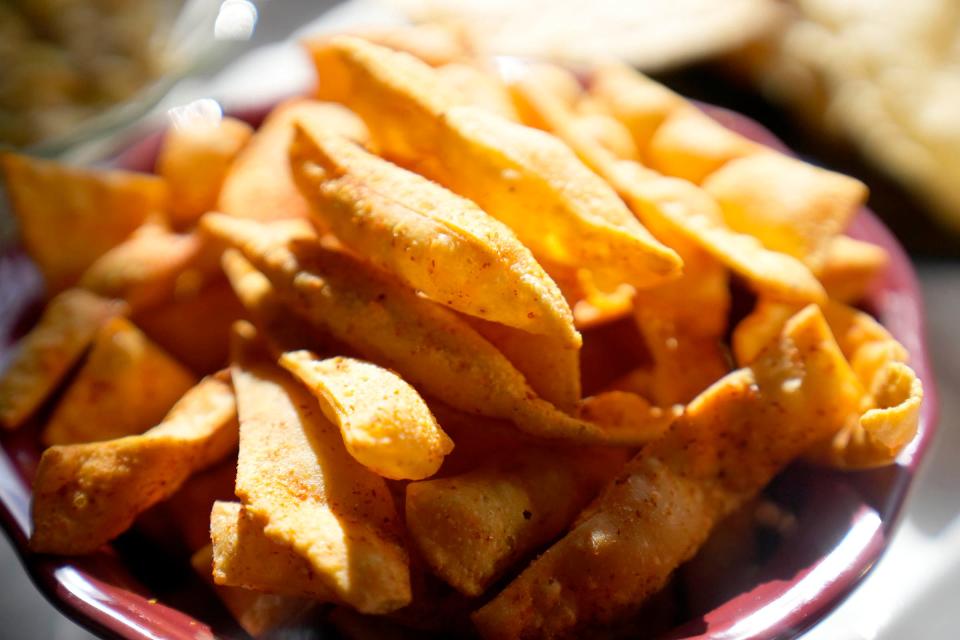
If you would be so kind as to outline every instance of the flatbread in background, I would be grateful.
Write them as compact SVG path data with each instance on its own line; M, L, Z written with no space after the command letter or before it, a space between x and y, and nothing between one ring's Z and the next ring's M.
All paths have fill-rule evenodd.
M438 22L452 25L465 31L478 52L485 54L505 54L568 61L585 61L601 58L617 57L646 70L667 68L732 49L761 35L776 24L783 8L772 0L674 0L667 2L652 0L596 0L586 3L575 0L421 0L381 0L417 22Z

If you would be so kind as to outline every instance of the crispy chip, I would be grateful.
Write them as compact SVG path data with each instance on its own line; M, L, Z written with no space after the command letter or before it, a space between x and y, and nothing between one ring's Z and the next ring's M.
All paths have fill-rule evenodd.
M71 286L89 265L105 252L122 241L150 217L164 213L167 202L167 189L163 180L156 176L113 170L84 169L8 153L0 155L0 169L5 179L12 210L18 222L25 247L44 275L48 291L52 294Z
M834 237L827 243L823 257L815 272L831 298L849 304L862 300L879 275L886 269L889 259L887 252L879 246L841 235Z
M128 238L102 255L84 272L79 281L80 286L100 295L125 300L135 313L172 300L179 291L199 290L203 283L215 279L216 262L208 256L213 249L197 234L180 234L170 232L160 225L148 224L138 229Z
M133 320L149 338L197 374L205 374L218 370L228 363L228 341L224 339L233 323L244 315L244 310L230 286L222 281L216 281L198 291L189 291L160 306L150 308L133 316Z
M645 158L649 166L663 174L681 178L700 185L706 178L729 162L764 151L762 146L749 140L718 123L693 105L683 104L674 108L656 130L649 141Z
M397 25L384 28L368 28L352 32L356 36L396 51L405 52L434 67L450 64L468 57L472 52L472 47L465 31L450 24L434 23L411 25ZM308 41L308 49L312 46Z
M208 377L184 395L160 424L143 434L104 442L50 447L43 453L34 481L32 512L34 527L30 543L33 551L68 555L93 552L126 530L137 516L153 505L174 494L192 473L209 466L230 453L237 445L236 407L230 385L215 377Z
M759 491L775 473L812 443L837 429L857 399L857 384L832 338L820 311L812 305L790 320L781 335L751 368L734 371L696 398L668 436L644 449L580 516L572 531L541 556L502 592L473 616L484 638L504 638L573 635L587 625L606 622L631 611L663 585L672 571L695 552L716 522Z
M307 217L311 208L300 194L293 180L288 160L288 149L293 139L295 122L310 130L328 131L364 143L369 137L363 124L357 117L341 106L304 99L292 99L276 107L233 162L220 190L216 208L234 216L259 220L270 220Z
M275 541L265 533L262 523L247 509L238 503L218 501L213 505L210 517L213 559L213 581L218 585L265 591L289 597L309 598L321 602L337 601L335 593L324 582L307 559L287 545Z
M580 417L591 422L602 425L611 431L626 430L636 433L645 432L647 441L654 441L663 435L671 425L682 413L682 407L678 405L668 406L665 402L663 407L653 406L643 397L637 394L619 390L610 390L584 399L579 411Z
M158 507L161 517L174 524L187 550L194 552L210 545L210 512L214 503L218 500L235 500L234 489L236 474L236 454L227 457L209 468L192 474L177 491Z
M572 315L559 290L530 253L508 228L470 202L419 176L380 159L346 139L330 137L320 138L300 129L291 152L293 171L304 195L314 204L314 216L332 231L342 243L435 301L467 314L543 335L554 336L573 349L580 346L580 337L573 326Z
M766 248L795 256L814 268L821 266L830 241L843 231L866 198L867 189L860 181L777 153L762 152L731 161L709 176L703 183L704 190L715 198L723 213L724 222L733 230L754 235Z
M278 362L303 383L319 401L320 407L327 419L338 426L347 450L353 458L379 475L387 478L416 480L432 476L440 467L446 454L453 450L453 443L440 427L424 401L414 389L395 373L373 364L351 358L337 357L322 360L310 352L301 350L284 353Z
M170 204L169 213L172 225L181 229L191 227L203 213L215 209L220 190L231 164L247 143L254 131L246 122L228 116L215 122L198 120L176 123L166 130L156 165L156 173L167 182L170 192Z
M517 124L474 107L458 105L458 97L448 90L433 70L416 60L356 39L337 37L314 53L322 89L331 78L328 96L354 108L367 122L376 141L386 153L416 165L418 170L454 191L476 202L481 208L508 225L535 254L567 265L588 267L603 286L615 286L624 281L637 286L647 286L679 274L681 261L670 249L658 243L629 212L610 187L580 163L567 147L548 134Z
M48 304L38 323L21 342L0 381L0 426L7 429L17 428L36 411L91 344L101 325L111 317L128 313L128 307L123 302L106 300L80 289L70 289L53 298Z
M86 361L70 384L45 427L42 438L47 445L62 445L107 440L140 433L158 423L179 398L196 382L195 377L178 362L151 341L129 321L121 317L114 317L100 327Z
M444 84L460 95L464 103L478 107L512 121L519 121L519 116L511 100L510 94L494 72L477 63L453 62L441 66L436 69Z
M459 476L411 483L406 491L406 519L413 541L433 572L460 591L476 597L515 563L562 532L581 509L617 471L629 456L625 450L595 448L590 450L522 449L504 453L500 459Z
M648 439L643 432L620 431L607 433L603 428L567 415L537 396L510 362L458 315L423 298L385 274L379 273L348 255L326 249L314 241L291 242L281 229L220 215L208 215L202 220L208 229L237 247L271 282L285 301L366 359L396 371L422 391L465 411L510 420L523 430L542 437L597 442L643 443Z
M346 451L338 429L324 418L315 399L247 340L237 340L233 372L240 422L240 441L236 493L263 531L265 542L286 547L312 572L313 579L306 582L318 595L326 592L366 613L384 613L401 607L410 601L408 557L402 543L399 519L385 482L354 460ZM272 558L253 554L262 565L259 570L272 570ZM287 576L288 581L303 577L302 570L298 576ZM251 553L241 543L238 552ZM215 557L219 554L215 538Z
M244 631L256 638L262 636L299 619L318 605L314 599L271 594L237 587L231 587L214 584L212 575L213 555L212 545L208 544L191 556L191 564L197 573L213 585L218 596ZM210 522L209 512L204 518Z

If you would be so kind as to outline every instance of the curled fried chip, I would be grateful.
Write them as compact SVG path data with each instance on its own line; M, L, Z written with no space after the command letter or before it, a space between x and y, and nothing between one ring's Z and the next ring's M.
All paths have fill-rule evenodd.
M163 214L166 208L168 193L164 181L159 177L116 170L102 170L71 167L50 161L6 153L0 155L0 172L4 176L13 214L17 219L24 245L44 276L48 291L54 293L71 286L89 265L105 252L122 241L150 217Z
M753 366L729 374L696 398L666 437L647 446L580 516L571 531L526 569L502 592L473 616L484 638L547 637L570 636L592 624L602 624L633 610L663 585L674 569L696 552L718 520L757 493L781 468L811 444L836 430L857 400L857 384L817 307L811 305L789 321L781 334Z
M314 204L314 216L332 231L342 243L435 301L467 314L560 339L566 347L577 348L581 342L561 292L511 230L469 201L424 178L378 158L343 138L316 137L300 129L290 154L294 173L304 195Z
M501 458L462 475L411 483L406 490L406 521L413 541L434 573L466 595L477 596L515 563L560 533L628 458L625 450L596 448L588 450L521 449L506 453Z
M246 122L230 117L225 117L216 121L197 119L174 123L165 133L156 166L156 173L166 181L170 191L169 217L172 224L177 228L183 229L189 227L207 211L215 209L220 190L232 162L248 142L254 131Z
M883 327L867 314L832 300L824 308L824 315L843 353L860 384L860 401L843 427L812 449L808 457L816 462L840 468L868 468L890 464L913 439L919 425L919 412L923 395L922 383L906 364L908 353ZM749 362L770 342L794 311L790 305L761 302L737 327L733 335L734 351L739 362Z
M214 503L218 500L235 500L234 488L236 475L236 455L229 455L209 468L194 473L167 499L158 507L157 512L165 519L173 524L187 550L194 552L210 546L210 512ZM229 382L229 377L218 372L217 376ZM207 572L209 577L209 566Z
M393 372L373 364L351 358L337 357L321 360L307 350L285 352L278 362L304 384L320 402L320 407L327 419L338 426L347 450L353 458L379 475L387 478L416 480L431 476L438 470L446 454L453 450L453 443L438 424L424 401L411 386Z
M816 268L822 264L829 243L845 229L856 212L866 199L867 189L860 181L838 173L825 170L778 153L760 152L727 163L709 176L703 183L704 190L716 199L723 213L724 222L733 230L754 235L766 248L793 256Z
M218 585L214 584L212 575L213 557L212 545L208 544L191 556L191 565L198 574L213 585L218 596L242 629L255 638L265 635L303 616L317 606L317 601L307 598L302 598L265 593L248 589ZM205 519L210 520L209 513Z
M885 250L876 245L860 241L844 235L839 235L832 238L826 247L822 260L815 271L817 276L832 299L849 304L862 300L871 286L888 265L889 257Z
M309 598L317 601L326 602L337 601L336 595L320 578L308 560L289 546L275 541L266 535L261 521L239 503L216 501L213 506L210 517L213 563L213 581L218 585L243 588L269 592L289 597Z
M173 299L178 292L200 289L203 283L214 279L216 263L203 254L212 250L199 235L173 233L158 225L147 224L135 231L131 236L99 257L81 276L78 285L102 296L123 299L129 304L134 313L145 310Z
M215 377L208 377L184 395L162 422L142 435L102 442L51 447L44 452L34 478L32 512L34 527L30 543L33 551L68 555L93 552L126 530L137 516L174 493L193 472L211 465L230 453L237 445L236 406L229 384Z
M129 321L121 317L114 317L101 326L95 338L87 359L67 389L45 427L42 438L47 445L62 445L105 440L141 433L159 422L181 396L197 382L193 374L151 341Z
M202 220L208 229L239 249L271 282L284 300L334 337L357 351L362 357L393 370L426 393L465 411L512 421L521 429L542 437L598 442L645 443L646 434L627 431L609 433L597 426L567 415L537 396L510 362L458 315L423 298L385 274L375 271L349 255L329 250L314 242L291 242L281 233L272 233L269 226L210 213Z
M216 209L238 217L260 220L271 220L308 217L310 208L295 185L288 162L288 149L293 139L295 122L311 130L327 131L364 143L369 136L361 120L341 106L304 99L293 99L276 106L231 165L219 193Z
M432 69L414 59L356 39L334 38L314 54L322 88L330 81L327 95L350 106L366 120L377 143L388 154L404 159L432 179L477 203L481 208L509 226L533 253L563 264L590 268L603 286L615 286L624 281L637 286L647 286L679 274L681 261L670 249L658 243L630 213L609 186L583 166L569 149L552 136L461 103Z
M518 121L519 117L508 92L495 73L478 64L471 64L460 62L451 62L435 69L444 83L454 91L460 94L464 103L478 107L512 121Z
M284 546L312 572L307 584L318 596L325 592L365 613L386 613L410 602L408 555L402 544L399 519L385 481L355 461L346 451L338 429L324 418L315 399L247 339L238 339L235 345L233 375L240 422L240 441L236 493L264 535L265 543ZM258 568L269 572L272 558L255 554L250 559L269 566ZM239 553L250 553L249 547L235 545ZM304 578L302 570L297 576L287 576L288 581ZM218 555L215 537L214 552Z
M118 301L106 300L81 289L71 289L54 297L48 304L38 323L20 343L7 369L0 379L0 426L7 429L17 428L34 413L83 354L94 339L101 325L111 317L128 313L127 305Z

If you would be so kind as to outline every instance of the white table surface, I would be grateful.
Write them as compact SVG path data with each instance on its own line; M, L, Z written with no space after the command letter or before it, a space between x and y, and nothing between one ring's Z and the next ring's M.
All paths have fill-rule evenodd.
M960 343L955 328L960 326L960 262L930 262L918 266L927 306L930 347L940 393L941 413L939 435L908 500L905 515L891 545L874 570L848 600L805 636L806 640L900 640L906 638L950 640L960 637L960 607L957 599L960 592ZM203 97L214 97L228 108L267 101L272 97L292 93L309 81L309 68L293 42L302 33L368 22L389 22L396 18L372 7L370 0L360 0L336 8L321 21L311 21L336 2L325 0L261 0L259 21L253 39L243 47L234 64L222 71L181 83L155 112L155 118L162 118L165 109ZM0 638L12 640L83 640L93 637L59 614L37 592L22 569L7 540L0 535Z

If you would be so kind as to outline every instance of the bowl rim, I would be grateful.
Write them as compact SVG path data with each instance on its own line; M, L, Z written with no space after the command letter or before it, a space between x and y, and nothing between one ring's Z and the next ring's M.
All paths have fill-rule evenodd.
M925 310L918 278L908 255L890 231L866 206L862 208L847 231L854 237L865 237L890 252L888 270L866 298L879 320L911 352L911 363L924 387L924 399L917 436L897 460L898 477L886 497L885 519L864 505L854 518L841 542L807 569L774 599L757 608L737 600L754 597L753 591L741 594L698 619L685 623L667 634L668 638L705 639L770 638L795 637L819 622L857 587L883 554L902 515L903 505L936 434L939 411L936 385L927 346ZM55 608L79 625L100 636L125 640L214 637L208 625L149 598L145 588L118 573L131 601L121 603L99 588L105 584L91 574L88 558L45 556L31 552L28 545L30 489L16 468L3 440L0 444L0 524L35 586ZM753 139L793 156L792 152L766 128L745 115L712 105L698 104L711 117ZM163 134L159 130L131 144L110 162L112 166L150 172ZM229 114L257 125L275 102L265 106L237 111ZM744 617L736 617L738 609L747 606L753 609ZM697 626L706 622L712 624L705 632Z

